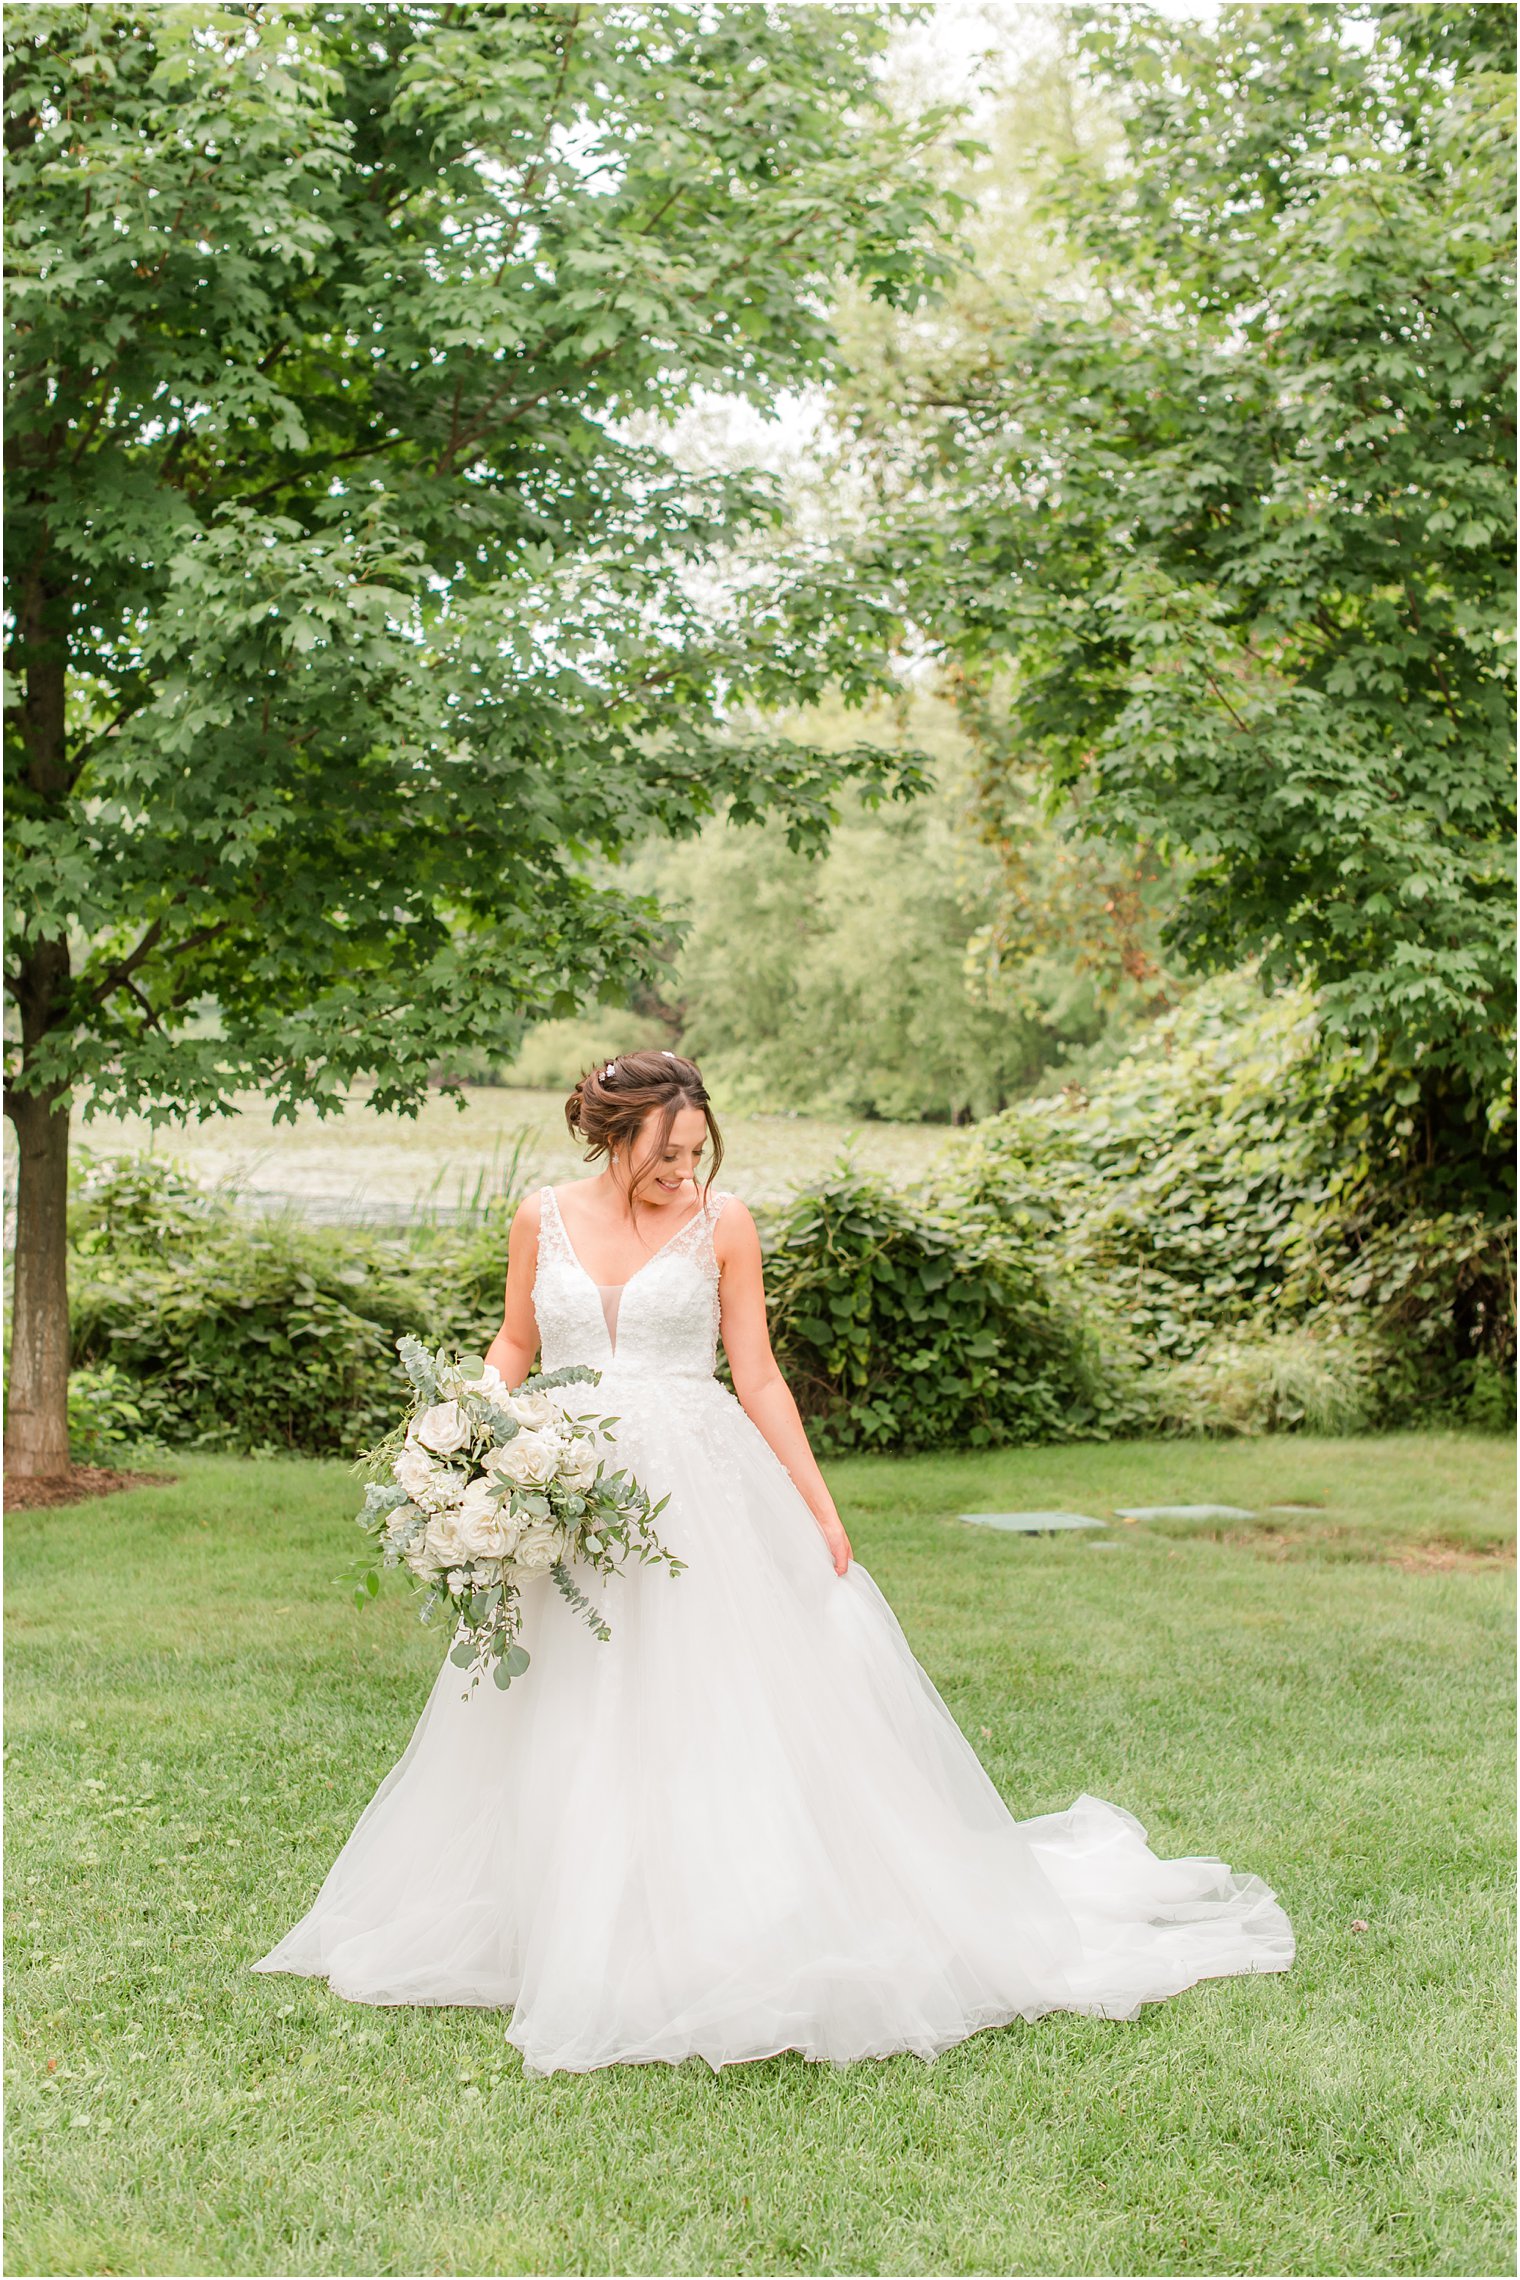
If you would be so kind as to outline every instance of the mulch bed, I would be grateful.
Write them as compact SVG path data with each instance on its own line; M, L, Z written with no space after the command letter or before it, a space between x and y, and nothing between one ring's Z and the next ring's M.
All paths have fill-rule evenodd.
M1512 1543L1478 1547L1459 1547L1437 1542L1404 1547L1389 1556L1394 1564L1408 1572L1424 1573L1514 1565L1516 1558L1516 1548Z
M171 1484L178 1476L165 1473L142 1473L87 1465L73 1468L67 1475L49 1479L19 1478L5 1482L5 1503L13 1509L49 1508L76 1504L92 1498L142 1486Z

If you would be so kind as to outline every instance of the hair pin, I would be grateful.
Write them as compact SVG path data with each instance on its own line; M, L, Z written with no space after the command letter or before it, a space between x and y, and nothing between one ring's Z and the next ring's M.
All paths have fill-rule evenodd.
M602 1073L602 1077L603 1081L607 1081L614 1076L616 1068L616 1062L609 1062L604 1069Z

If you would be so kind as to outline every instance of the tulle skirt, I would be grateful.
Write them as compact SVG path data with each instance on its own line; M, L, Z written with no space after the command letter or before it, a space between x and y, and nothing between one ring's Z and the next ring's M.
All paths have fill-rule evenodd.
M715 2067L791 2050L834 2063L909 2051L927 2059L979 2029L1063 2009L1122 2019L1209 1976L1286 1970L1295 1954L1292 1928L1267 1883L1208 1857L1157 1859L1132 1813L1085 1793L1064 1811L1015 1822L912 1652L883 1595L858 1561L842 1579L791 1480L732 1396L711 1378L655 1379L611 1370L601 1392L619 1413L619 1459L669 1502L657 1525L686 1572L649 1566L585 1584L614 1631L600 1644L546 1579L526 1587L524 1633L532 1668L505 1693L486 1680L465 1699L466 1676L445 1662L403 1755L379 1786L307 1914L254 1969L325 1977L338 1995L363 2004L501 2006L529 2074L698 2057Z

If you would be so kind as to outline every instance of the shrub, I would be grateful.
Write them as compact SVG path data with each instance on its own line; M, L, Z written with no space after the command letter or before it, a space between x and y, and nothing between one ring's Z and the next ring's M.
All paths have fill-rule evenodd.
M1080 1282L1108 1330L1161 1362L1186 1359L1219 1330L1251 1320L1279 1294L1289 1273L1300 1216L1324 1198L1336 1160L1315 1103L1291 1074L1315 1046L1314 1012L1305 998L1244 999L1238 987L1198 991L1091 1086L1011 1109L977 1130L950 1176L948 1190L1038 1234L1049 1264Z
M1430 1418L1502 1430L1514 1416L1514 1222L1491 1211L1424 1211L1373 1164L1357 1069L1323 1051L1309 1000L1288 994L1262 1002L1241 979L1200 991L1092 1088L1005 1112L971 1135L936 1188L910 1197L842 1167L767 1220L764 1230L774 1345L821 1450L903 1450L1101 1437L1156 1428L1174 1432L1348 1431ZM162 1158L83 1166L71 1207L77 1433L102 1449L130 1428L168 1443L350 1454L387 1429L404 1391L394 1349L402 1333L480 1351L498 1328L508 1226L522 1168L514 1161L505 1191L453 1226L418 1220L401 1235L247 1217Z
M1516 1380L1513 1371L1507 1375L1485 1355L1479 1353L1468 1366L1458 1392L1458 1414L1462 1422L1477 1431L1510 1434L1516 1425Z
M1082 1326L1057 1307L1028 1257L973 1206L936 1212L844 1167L801 1195L767 1229L766 1274L774 1349L820 1449L926 1449L1103 1436L1124 1420L1122 1398L1107 1384Z
M212 1226L225 1226L232 1215L226 1193L205 1188L179 1164L150 1152L100 1161L84 1149L76 1149L71 1159L68 1240L77 1255L184 1250Z
M1183 1430L1194 1402L1199 1430L1225 1430L1224 1418L1271 1416L1278 1428L1319 1415L1372 1425L1424 1417L1496 1415L1512 1403L1515 1360L1514 1221L1498 1198L1461 1210L1432 1211L1421 1204L1417 1174L1391 1154L1389 1108L1361 1060L1324 1043L1311 997L1290 991L1263 1000L1248 975L1201 988L1088 1090L1021 1105L979 1127L948 1176L945 1195L988 1207L1002 1223L1034 1234L1045 1271L1076 1286L1110 1359L1155 1364L1149 1389L1166 1421Z
M145 1430L169 1443L254 1451L288 1449L314 1454L353 1454L389 1428L404 1390L394 1344L404 1332L477 1350L499 1327L510 1196L458 1227L421 1226L403 1237L316 1226L295 1217L247 1220L225 1198L206 1194L173 1167L138 1159L86 1175L73 1215L76 1238L71 1307L74 1366L87 1373L111 1368L132 1384Z
M1515 1404L1515 1228L1513 1220L1490 1219L1478 1211L1394 1214L1375 1191L1311 1232L1300 1251L1284 1297L1305 1309L1309 1322L1374 1323L1395 1369L1377 1413L1392 1418L1409 1405L1483 1427L1512 1423Z
M78 1464L108 1465L151 1442L137 1388L127 1373L109 1363L96 1368L76 1369L71 1375L68 1390L68 1435L71 1460Z
M390 1427L403 1391L394 1343L404 1333L480 1351L498 1329L511 1197L461 1227L414 1226L402 1236L318 1226L294 1217L245 1219L225 1196L204 1193L173 1167L149 1158L85 1173L74 1208L73 1354L84 1383L129 1386L143 1429L174 1445L352 1454ZM797 1198L768 1228L767 1277L776 1347L823 1449L970 1446L1106 1434L1132 1417L1081 1325L1053 1303L1027 1248L986 1209L962 1202L929 1209L846 1170Z

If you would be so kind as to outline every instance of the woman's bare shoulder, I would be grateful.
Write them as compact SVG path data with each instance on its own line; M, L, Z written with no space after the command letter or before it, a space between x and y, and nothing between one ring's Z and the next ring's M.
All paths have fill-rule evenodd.
M715 1191L712 1200L718 1212L713 1235L714 1252L720 1261L759 1251L758 1230L751 1210L740 1197L728 1191Z
M509 1233L509 1240L531 1236L536 1238L540 1227L542 1208L542 1189L534 1189L519 1203L513 1217Z

